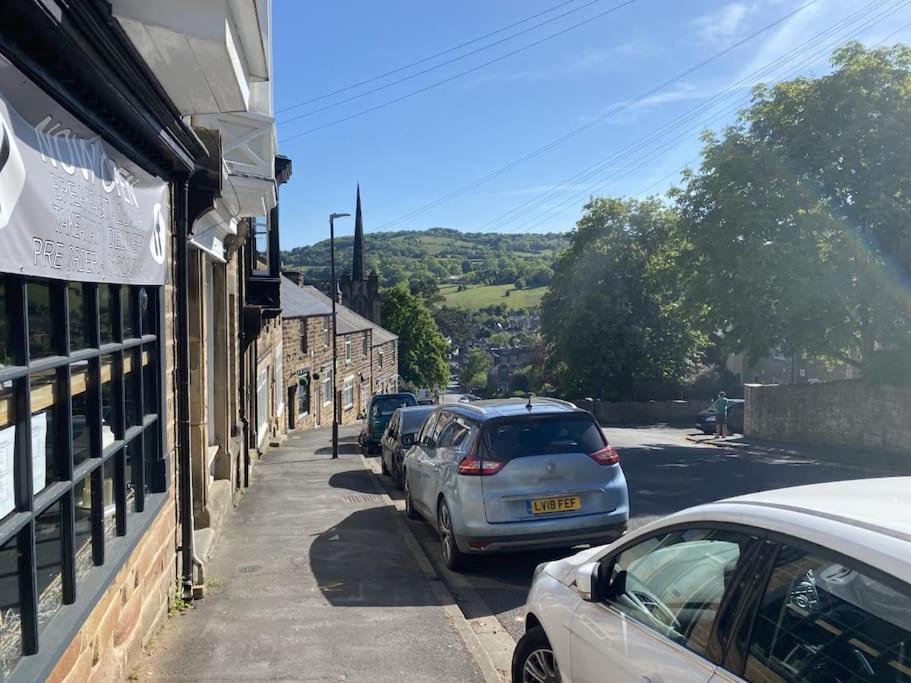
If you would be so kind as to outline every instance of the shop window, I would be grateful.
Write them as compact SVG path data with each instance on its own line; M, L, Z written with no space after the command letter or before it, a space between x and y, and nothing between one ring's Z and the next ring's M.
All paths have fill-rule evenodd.
M148 494L163 492L165 483L160 469L160 398L156 364L159 303L159 289L32 279L13 275L0 275L0 365L5 375L0 383L0 519L7 521L0 530L0 677L3 681L21 657L39 651L45 629L64 606L77 600L80 587L97 567L120 559L104 557L112 539L128 534L129 518L138 524ZM19 586L33 585L37 592L33 601L20 599Z

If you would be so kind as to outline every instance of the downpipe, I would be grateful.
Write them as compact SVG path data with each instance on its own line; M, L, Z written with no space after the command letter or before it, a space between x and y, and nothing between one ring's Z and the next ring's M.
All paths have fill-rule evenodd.
M189 177L184 177L179 182L176 205L177 212L177 228L175 256L177 311L176 343L177 407L178 426L177 433L179 488L179 508L181 523L181 591L183 600L192 600L195 596L194 586L204 586L205 580L204 565L195 552L195 534L194 527L189 395L190 388L189 375L189 305L188 277L189 243ZM194 568L197 574L194 582Z

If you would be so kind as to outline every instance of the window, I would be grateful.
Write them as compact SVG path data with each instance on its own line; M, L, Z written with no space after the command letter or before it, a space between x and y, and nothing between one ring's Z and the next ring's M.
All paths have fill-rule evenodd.
M367 358L369 354L368 336L365 332L362 339L362 353L365 358Z
M378 357L378 361L379 367L381 370L384 366L384 352L380 350Z
M308 340L307 319L302 319L300 322L300 349L301 353L306 354L308 353Z
M620 553L613 561L607 603L623 614L675 642L699 654L704 654L724 595L737 569L740 559L747 554L747 547L756 540L744 534L714 529L688 529L665 533L648 539Z
M323 318L323 337L325 346L329 346L330 342L330 324L329 317L327 316Z
M591 454L605 447L606 443L601 429L592 417L587 415L546 417L528 416L510 418L487 428L484 441L485 453L499 460L507 461L528 456L572 452L581 452Z
M269 231L268 220L265 216L259 216L251 219L253 232L253 269L254 273L263 274L268 274L270 269L269 243L270 239Z
M158 326L159 288L32 279L0 274L0 513L0 561L4 570L0 575L0 679L5 679L23 654L34 654L42 645L43 632L62 606L74 603L85 580L99 566L118 561L109 551L111 543L144 517L148 495L164 489L159 449L160 407ZM19 586L31 584L38 590L34 602L19 594ZM30 477L21 463L31 461Z
M418 443L425 444L432 434L440 417L441 413L435 412L427 418L421 431Z
M393 415L389 422L387 429L387 435L394 438L398 433L398 425L402 414L398 413Z
M273 403L276 416L280 416L284 409L284 391L283 368L283 345L279 344L275 350L274 354L273 369Z
M899 583L887 585L868 573L796 548L783 546L779 552L753 627L744 676L749 681L804 681L811 683L834 681L889 681L893 683L911 683L911 587Z
M268 426L268 399L269 395L268 388L269 375L268 371L268 367L263 367L258 371L257 378L257 383L256 402L258 438L260 443L265 438Z
M459 418L456 418L445 427L440 435L438 446L459 449L468 443L467 437L472 433L472 427L470 423L466 422Z
M310 373L306 372L303 374L298 374L297 406L298 415L305 415L309 413L310 407Z
M349 378L344 381L343 388L343 406L346 410L352 408L354 404L354 382L353 378Z
M344 343L345 361L346 363L350 364L352 360L352 346L350 337L346 336Z
M332 370L331 366L324 366L321 371L322 399L323 403L328 403L332 402Z

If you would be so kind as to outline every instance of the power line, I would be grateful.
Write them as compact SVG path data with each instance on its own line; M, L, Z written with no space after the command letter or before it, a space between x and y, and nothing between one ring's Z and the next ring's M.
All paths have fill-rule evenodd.
M562 181L555 187L527 201L480 226L479 230L498 225L502 227L541 206L563 193L574 190L573 185L593 177L609 166L656 141L668 133L714 108L724 100L741 91L744 87L760 80L791 60L812 49L829 37L873 10L877 10L894 0L873 0L860 10L842 19L804 43L729 86L705 102L676 117L661 126L655 131ZM732 110L732 112L750 100L748 96L745 101L741 100ZM831 49L826 47L823 53ZM692 128L684 133L689 134ZM819 57L813 56L814 61Z
M475 181L380 226L378 230L385 229L400 221L409 219L421 214L432 208L474 189L492 179L497 177L563 143L650 96L655 94L709 64L713 62L784 22L801 11L819 1L809 0L802 5L751 34L681 72L675 76L644 92L632 99L612 108L592 121L582 125Z
M584 4L498 40L396 80L391 82L306 112L278 121L282 124L310 116L375 93L444 67L448 65L484 51L571 15L602 1L600 0L590 0ZM359 84L335 91L332 95L344 92L380 79L384 77L408 68L402 67L393 71L377 77L363 81ZM283 110L287 111L311 103L316 100L310 101L294 105ZM327 98L331 95L326 95L315 99L320 100ZM427 58L416 63L427 62L433 58ZM445 52L450 52L458 48L453 48ZM535 16L552 11L548 10ZM525 23L527 20L518 23Z
M548 218L548 214L558 213L585 195L591 196L591 190L598 188L603 189L606 185L623 178L669 149L677 146L686 140L687 135L678 137L677 141L629 165L617 173L610 176L606 179L595 183L582 192L574 195L568 201L564 201L510 230L504 230L503 233L516 232L523 228L531 230L545 222ZM790 71L786 78L797 74L806 64L811 64L830 51L833 45L837 47L845 44L854 38L852 37L845 39L840 39L820 50ZM906 0L867 21L858 31L862 32L881 22L888 16L906 7L911 4L911 0ZM679 173L688 166L700 158L691 159L683 168L663 177L635 196L638 196L672 176ZM909 22L879 41L876 46L884 42L911 25ZM718 114L711 120L717 120L724 117L730 110ZM864 9L864 13L870 10ZM747 104L750 98L746 98Z
M406 70L486 39L573 3L579 0L565 0L565 1L528 17L473 39L464 42L442 51L417 60L413 62L344 87L278 110L275 113L283 113L333 96L348 91Z
M462 77L478 71L486 67L532 48L616 11L637 2L637 0L626 0L605 11L542 38L469 69L382 103L353 114L295 134L283 139L283 144L293 140L360 117L443 85ZM819 0L810 0L814 2Z

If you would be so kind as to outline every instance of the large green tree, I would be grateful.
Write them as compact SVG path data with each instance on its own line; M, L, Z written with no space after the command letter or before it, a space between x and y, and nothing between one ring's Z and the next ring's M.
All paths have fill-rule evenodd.
M549 361L563 395L616 399L645 397L658 386L674 384L691 369L704 340L682 308L678 272L673 264L680 248L674 212L655 199L643 201L597 198L590 201L571 236L570 248L557 261L551 288L542 301L542 332L548 348Z
M383 326L398 335L399 373L403 380L417 387L434 389L446 386L449 376L449 368L446 356L447 344L439 331L430 310L420 297L412 294L406 285L402 284L384 292L381 312Z
M870 362L876 349L908 345L911 313L907 283L911 258L909 223L911 200L911 50L904 47L870 50L852 43L833 53L834 72L820 78L803 78L755 91L753 104L734 125L718 136L707 135L700 169L687 174L683 189L676 194L684 236L690 246L680 260L695 315L704 317L709 328L722 332L727 349L758 357L777 347L862 366Z
M492 362L488 354L479 349L471 349L462 363L460 369L460 384L466 391L480 390L486 387L488 378L488 372L491 367Z

